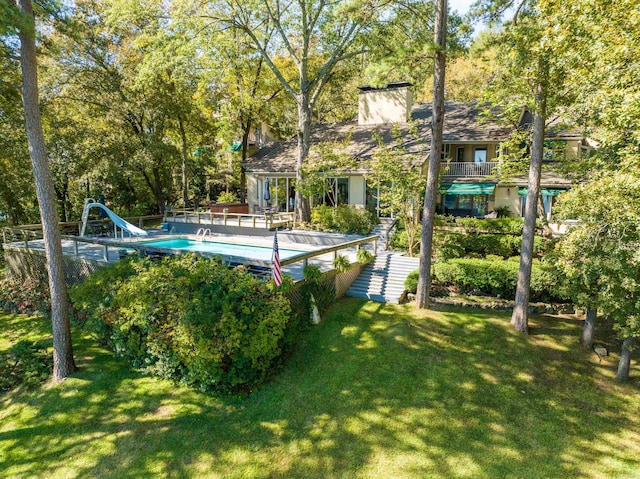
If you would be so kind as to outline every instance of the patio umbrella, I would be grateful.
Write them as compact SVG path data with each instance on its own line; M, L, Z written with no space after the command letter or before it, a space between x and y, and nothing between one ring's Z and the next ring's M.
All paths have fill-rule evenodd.
M264 199L265 201L269 201L271 198L270 193L269 182L269 178L265 178L264 185Z

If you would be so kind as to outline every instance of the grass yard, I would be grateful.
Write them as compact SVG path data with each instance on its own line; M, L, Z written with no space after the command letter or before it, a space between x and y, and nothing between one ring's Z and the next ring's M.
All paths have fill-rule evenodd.
M0 477L59 477L364 478L640 478L640 368L634 362L632 383L620 385L613 380L617 357L598 359L581 351L576 343L581 323L570 319L533 318L530 338L512 332L508 315L480 311L422 312L409 305L395 306L350 299L339 301L284 368L269 383L249 398L220 398L208 396L135 372L80 332L75 334L76 357L81 370L59 386L46 385L35 392L19 391L0 396ZM24 334L34 337L47 332L45 320L0 315L0 349Z

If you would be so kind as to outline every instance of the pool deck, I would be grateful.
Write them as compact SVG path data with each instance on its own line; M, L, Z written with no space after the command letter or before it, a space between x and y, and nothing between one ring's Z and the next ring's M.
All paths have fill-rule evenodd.
M147 237L118 239L116 244L110 245L106 248L107 262L114 262L120 260L120 250L126 249L128 244L132 246L154 240L183 238L195 240L195 235L172 235L162 230L148 230L149 234ZM62 239L63 255L82 258L103 263L105 262L105 245L95 244L83 242L76 242L71 239ZM273 236L264 237L215 234L209 237L212 241L239 244L272 247L273 243ZM320 266L321 271L328 271L333 269L334 252L308 259L308 264ZM312 252L322 249L326 246L284 242L279 239L279 248L300 250ZM282 267L282 272L291 276L297 281L303 279L303 262L299 261ZM341 255L348 257L350 262L356 262L356 246L339 251ZM44 240L33 240L28 242L28 249L36 251L44 251ZM10 248L25 249L24 242L7 243ZM98 240L107 240L115 242L114 238L92 237ZM82 239L91 239L91 237Z

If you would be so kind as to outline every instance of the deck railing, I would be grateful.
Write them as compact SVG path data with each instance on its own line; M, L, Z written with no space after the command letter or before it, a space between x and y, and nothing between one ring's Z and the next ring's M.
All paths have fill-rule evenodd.
M163 219L163 215L144 215L146 216L125 217L124 220L132 224L137 224L139 228L143 228L146 222L150 221L155 222L159 222ZM61 232L76 231L81 232L82 225L82 221L59 222L59 228ZM42 231L42 224L38 223L34 224L20 225L17 229L24 231ZM86 225L93 226L103 224L111 220L99 219L101 220L89 220Z
M483 163L467 162L443 162L441 165L441 169L443 176L466 177L483 177L492 175L499 162L487 162Z
M293 222L294 212L284 213L250 214L246 213L223 213L188 209L190 210L171 210L166 212L164 220L168 222L198 224L204 226L218 224L216 225L273 229L285 226Z
M80 256L79 244L89 244L102 246L102 259L105 263L109 261L109 249L124 250L135 250L140 257L149 253L172 254L181 254L183 250L153 246L136 240L126 241L115 239L83 237L63 235L61 239L73 242L73 256ZM281 260L281 266L302 262L303 267L307 265L309 259L333 253L333 259L337 257L339 251L372 243L374 256L377 250L377 243L379 239L377 235L371 236L315 250L293 257ZM3 233L5 244L10 244L12 239L28 252L31 248L29 242L39 238L35 237L34 232L29 230L19 230L15 228L3 228ZM196 254L206 257L220 257L223 262L229 264L240 264L247 262L245 258L206 252L197 252ZM269 260L250 259L249 264L271 269L273 262ZM34 250L42 251L41 247ZM13 248L17 247L16 243Z

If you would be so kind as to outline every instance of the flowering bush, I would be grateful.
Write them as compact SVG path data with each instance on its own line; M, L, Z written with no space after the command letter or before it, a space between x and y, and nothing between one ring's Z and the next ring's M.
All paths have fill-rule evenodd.
M49 290L48 285L32 281L18 282L3 278L0 282L0 309L10 313L19 313L30 314L39 313L47 317L50 316L51 311Z

